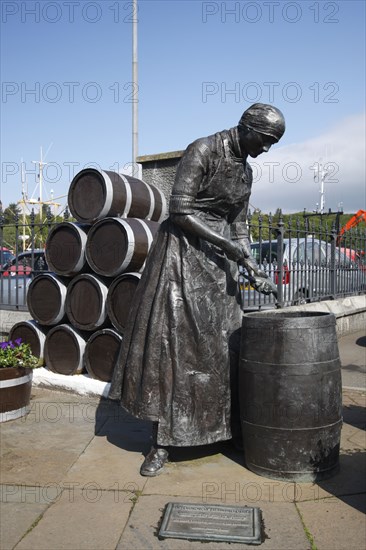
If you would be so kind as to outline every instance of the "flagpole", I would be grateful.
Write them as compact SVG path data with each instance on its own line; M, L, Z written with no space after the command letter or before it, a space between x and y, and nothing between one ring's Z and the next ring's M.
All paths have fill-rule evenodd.
M133 0L133 11L132 34L132 72L133 90L132 113L132 162L136 164L136 159L138 155L138 41L137 43L138 35L138 31L137 22L138 24L137 13L138 7L137 0Z

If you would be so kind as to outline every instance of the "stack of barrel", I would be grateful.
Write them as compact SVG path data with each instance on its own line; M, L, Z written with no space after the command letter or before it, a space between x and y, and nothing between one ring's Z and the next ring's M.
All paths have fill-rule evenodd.
M33 353L44 358L48 369L59 374L80 374L85 366L89 375L102 381L110 381L126 325L132 299L141 275L153 238L166 214L165 196L156 188L136 178L112 172L87 168L78 173L71 183L68 196L69 209L77 222L63 222L54 227L49 234L46 244L46 257L51 273L39 274L29 285L27 297L28 308L34 320L15 324L10 333L11 340L20 337L31 344Z

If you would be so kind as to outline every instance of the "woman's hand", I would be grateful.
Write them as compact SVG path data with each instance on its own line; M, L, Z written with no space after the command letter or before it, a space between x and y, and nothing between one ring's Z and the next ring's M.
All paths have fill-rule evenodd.
M267 279L268 275L263 271L259 267L256 261L251 253L250 246L243 240L237 241L228 241L225 244L224 250L227 256L231 260L236 261L239 265L245 267L251 277L256 276L262 278Z
M263 294L268 295L272 293L277 297L277 287L273 281L266 275L266 277L250 276L247 277L250 283L255 289L257 291Z
M260 269L251 252L250 246L245 239L237 240L229 240L224 237L212 229L200 219L196 216L192 214L171 214L170 217L173 223L179 226L184 230L221 248L226 255L228 259L232 260L245 267L250 275L264 278L268 277L266 273Z
M229 240L224 243L223 249L228 259L235 261L241 265L245 265L243 263L247 255L245 249L239 241L229 241Z

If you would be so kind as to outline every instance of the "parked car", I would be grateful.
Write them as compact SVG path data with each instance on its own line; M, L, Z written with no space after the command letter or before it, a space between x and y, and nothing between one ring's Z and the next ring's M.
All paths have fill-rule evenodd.
M22 252L16 257L7 262L0 272L0 304L6 306L25 307L27 303L26 301L27 289L32 279L38 274L43 271L48 271L48 266L45 257L45 253L44 249L36 249L33 251L26 251Z
M310 236L306 238L283 239L282 262L282 302L295 304L304 303L315 299L331 297L336 293L350 293L356 290L361 291L366 288L366 274L360 269L359 265L337 248L333 259L330 244ZM281 270L278 261L279 255L278 240L251 243L251 250L254 257L260 266L272 279L278 286ZM247 282L241 284L243 306L272 304L276 301L273 295L268 296L261 295Z
M12 261L13 257L14 259L15 257L13 253L10 249L4 247L0 247L0 269L1 269L7 264Z
M353 249L349 248L340 247L338 250L340 259L347 259L351 262L357 264L364 272L366 269L365 252L363 251L357 251Z
M48 271L48 267L45 255L45 249L34 249L33 251L29 250L22 252L8 261L2 268L1 274L3 277L19 275L28 275L32 272Z

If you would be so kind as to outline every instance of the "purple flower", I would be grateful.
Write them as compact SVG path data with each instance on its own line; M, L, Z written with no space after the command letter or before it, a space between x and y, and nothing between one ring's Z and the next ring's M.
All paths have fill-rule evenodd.
M0 348L2 349L6 349L8 346L8 342L6 341L4 341L0 343Z
M10 342L8 343L10 348L13 349L15 347L12 341L8 341Z
M17 346L20 346L22 342L22 338L18 338L14 341Z

